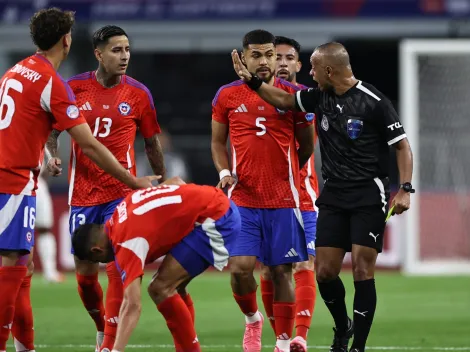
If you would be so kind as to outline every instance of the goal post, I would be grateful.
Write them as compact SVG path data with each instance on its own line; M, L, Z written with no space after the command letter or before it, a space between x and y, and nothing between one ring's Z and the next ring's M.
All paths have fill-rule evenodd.
M400 44L400 70L399 74L400 102L400 115L413 151L414 159L413 185L417 192L411 196L411 208L404 217L405 223L403 237L403 272L407 274L426 275L441 275L470 274L470 40L453 40L405 39Z

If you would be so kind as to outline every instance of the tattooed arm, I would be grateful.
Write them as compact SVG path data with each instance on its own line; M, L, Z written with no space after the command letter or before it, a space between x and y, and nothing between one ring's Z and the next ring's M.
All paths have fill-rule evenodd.
M60 130L53 129L47 140L45 148L45 161L47 164L47 169L50 175L55 176L55 177L61 175L62 168L61 167L61 161L58 157L58 151L59 143L58 138L61 132Z
M160 175L163 177L159 181L160 184L166 180L165 171L166 173L162 148L157 134L156 134L151 137L144 139L145 143L145 150L150 164L153 171L155 175Z

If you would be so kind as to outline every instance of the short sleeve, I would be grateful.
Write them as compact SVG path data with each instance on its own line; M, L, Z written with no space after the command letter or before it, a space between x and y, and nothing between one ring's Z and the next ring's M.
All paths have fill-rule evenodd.
M306 90L300 90L295 93L295 102L297 110L304 112L314 113L319 101L320 91L318 88L310 88Z
M315 114L311 113L298 112L294 112L294 116L295 126L296 129L306 128L314 123Z
M391 103L388 99L382 99L377 105L375 109L375 115L379 122L379 127L385 135L388 145L392 145L407 137L405 131L401 123L398 115L396 111Z
M161 129L158 123L156 109L154 105L153 98L150 92L148 90L147 93L142 101L142 105L141 116L139 122L139 128L140 132L144 138L149 138L156 134L161 133Z
M219 90L216 94L212 102L212 119L217 122L224 124L228 124L229 123L228 114L228 110L225 106L225 96L224 87L223 87L219 89Z
M143 237L137 237L119 244L115 259L117 263L118 268L120 271L124 289L137 278L144 276L144 268L146 259L149 249L149 244Z
M76 104L74 93L68 84L57 76L52 76L46 85L41 95L41 105L44 110L52 114L56 123L52 124L60 130L66 130L81 124L86 123L86 121Z

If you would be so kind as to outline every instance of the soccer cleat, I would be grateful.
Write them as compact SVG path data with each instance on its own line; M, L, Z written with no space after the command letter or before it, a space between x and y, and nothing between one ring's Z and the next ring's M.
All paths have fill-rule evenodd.
M243 348L244 352L261 352L261 343L262 329L264 321L264 318L260 311L259 313L260 319L259 321L252 323L246 323L245 331L243 341Z
M364 352L364 350L361 350L357 348L353 348L349 351L352 352Z
M290 343L290 352L307 352L307 342L300 336L295 336Z
M104 332L97 331L96 341L96 345L95 352L100 352L101 348L102 343L103 345L104 336Z
M352 320L348 318L349 321L348 328L345 332L340 332L335 328L333 328L334 332L334 337L333 342L330 348L330 352L348 352L348 347L349 341L353 335L354 333L354 327L353 322Z

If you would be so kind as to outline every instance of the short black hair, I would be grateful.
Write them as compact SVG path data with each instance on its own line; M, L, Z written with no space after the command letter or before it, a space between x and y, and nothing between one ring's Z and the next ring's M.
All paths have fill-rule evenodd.
M243 41L243 49L247 49L250 44L267 44L271 43L274 44L275 42L275 36L271 33L267 31L261 29L257 29L249 32L244 36Z
M96 224L91 223L89 224L85 224L78 227L74 232L72 236L72 247L75 255L81 260L88 260L89 256L91 253L90 249L91 249L93 237L99 227L100 226Z
M47 51L57 44L62 37L71 31L75 22L74 13L73 11L64 11L58 8L55 7L47 9L43 9L35 13L30 20L30 33L33 43L41 50Z
M282 36L276 36L275 39L275 46L285 44L283 45L288 45L294 48L298 55L299 54L300 54L301 49L301 45L294 39Z
M103 44L107 44L109 39L116 36L120 36L124 35L124 36L128 37L127 33L120 27L113 25L107 25L103 27L102 27L94 32L92 39L93 47L95 49L99 46Z

